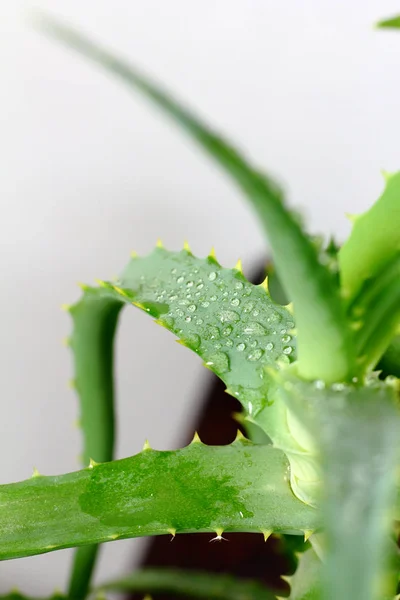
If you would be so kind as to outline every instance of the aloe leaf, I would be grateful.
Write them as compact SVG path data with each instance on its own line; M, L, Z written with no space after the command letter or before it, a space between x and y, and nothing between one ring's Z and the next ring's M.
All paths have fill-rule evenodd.
M84 294L79 302L68 308L73 320L73 333L68 343L73 353L75 376L73 383L79 398L80 412L79 422L82 430L84 446L82 459L86 467L92 459L98 462L107 462L112 460L114 443L114 397L113 374L113 343L118 317L122 304L117 300ZM98 546L86 546L77 549L74 555L68 595L75 600L80 600L86 596L88 590L98 551Z
M282 192L274 182L256 169L235 149L190 112L128 63L111 54L74 30L48 17L43 17L40 24L44 31L95 62L131 87L140 91L180 125L228 174L241 188L258 214L271 243L274 260L286 293L294 301L299 337L299 367L303 377L310 379L322 378L327 381L346 380L354 369L354 352L351 335L335 280L328 268L321 264L315 246L303 232L295 217L284 206Z
M370 386L365 388L343 385L321 390L292 378L285 381L282 388L286 402L304 423L307 415L311 415L308 426L319 443L324 476L323 483L324 497L321 507L324 517L327 550L324 582L325 598L335 600L375 600L377 586L388 568L384 557L389 556L388 546L389 540L388 526L393 513L393 505L395 501L394 469L398 451L398 434L400 422L395 387L378 381L370 381Z
M235 578L230 575L210 573L192 570L188 571L171 569L144 569L96 587L95 592L119 592L124 593L128 592L157 593L171 593L177 596L189 596L195 598L205 598L211 600L274 600L276 596L258 581Z
M377 27L380 28L396 28L394 29L400 28L400 15L394 17L383 20L377 23Z
M347 302L351 303L363 287L383 271L386 266L400 256L400 237L399 233L400 221L400 171L394 174L386 176L384 191L376 203L371 208L361 215L355 217L352 232L341 248L338 255L342 290Z
M293 334L294 320L287 308L275 303L271 299L265 284L256 286L247 281L240 269L225 269L220 266L214 256L201 259L194 257L188 249L174 253L157 246L150 255L142 258L133 257L117 282L102 282L99 288L85 287L84 295L87 306L101 297L106 302L113 300L118 304L122 302L138 307L149 314L179 338L180 342L198 354L208 368L218 375L226 384L230 393L239 399L250 415L256 415L267 403L267 384L263 374L266 366L274 366L277 361L291 362L296 356L295 340ZM73 318L77 308L71 307ZM87 371L84 364L81 371Z
M322 565L320 560L313 549L311 548L299 555L299 560L297 568L295 572L292 576L283 578L289 583L291 589L288 600L322 600L321 570Z
M317 527L318 513L293 496L287 477L288 463L284 453L270 446L254 445L240 436L231 446L211 447L195 441L187 447L176 451L156 451L148 448L133 457L102 464L77 472L59 476L36 476L27 481L0 486L0 559L16 558L70 547L109 541L122 538L167 534L198 532L213 532L219 540L223 531L258 532L267 535L273 531L295 533Z

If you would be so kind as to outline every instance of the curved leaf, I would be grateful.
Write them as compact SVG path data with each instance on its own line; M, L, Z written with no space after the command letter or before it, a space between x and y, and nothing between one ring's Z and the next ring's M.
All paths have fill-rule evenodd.
M113 342L119 313L122 303L111 298L96 297L84 294L80 301L68 309L73 319L73 333L68 343L73 352L75 373L74 386L79 397L80 413L79 422L82 430L84 444L82 460L85 466L92 459L98 462L107 462L112 460L114 443L114 396L113 373ZM86 596L98 551L98 546L86 546L75 550L68 595L75 600L80 600Z
M380 21L377 25L378 28L392 28L396 29L400 28L400 15L391 18Z
M237 578L230 575L211 573L191 570L161 569L144 569L121 578L108 582L97 587L95 592L114 592L171 593L178 596L189 596L195 598L204 598L208 600L275 600L275 595L259 582L255 581Z
M400 256L400 172L386 176L386 185L383 193L370 209L361 215L355 217L352 232L339 251L338 255L342 290L348 304L352 301L367 283L382 272L387 265Z
M68 547L132 537L193 532L215 532L218 540L223 531L263 532L267 536L271 531L297 533L316 527L319 513L298 500L292 493L288 480L288 462L283 452L269 446L255 445L239 437L231 446L207 447L197 440L184 449L173 451L158 451L146 449L136 456L91 467L81 471L59 476L36 476L27 481L0 486L0 560L42 553Z
M322 564L314 550L311 548L299 555L299 560L296 572L292 576L283 578L289 583L291 590L288 600L322 600L321 570Z
M193 350L202 358L206 366L220 377L226 384L230 393L239 399L249 414L255 416L267 403L267 385L264 375L265 367L274 365L278 361L291 362L296 356L295 341L292 330L294 326L293 317L287 309L273 302L264 284L256 286L247 281L239 269L223 269L212 255L205 259L195 258L188 249L175 253L158 246L149 256L141 258L133 257L117 283L103 282L99 288L85 287L85 301L88 305L99 297L135 305L156 318L157 322L179 337L181 343ZM73 319L80 305L70 308Z
M113 74L130 87L140 91L180 125L227 173L243 191L258 214L270 241L275 263L285 290L294 303L299 334L299 368L304 378L311 379L323 379L329 382L345 380L353 376L355 359L352 337L339 293L336 279L325 265L320 263L315 245L302 230L296 218L284 206L282 192L274 182L256 169L230 144L225 141L200 120L150 80L126 62L118 58L74 30L48 17L42 17L39 24L45 32L63 42Z

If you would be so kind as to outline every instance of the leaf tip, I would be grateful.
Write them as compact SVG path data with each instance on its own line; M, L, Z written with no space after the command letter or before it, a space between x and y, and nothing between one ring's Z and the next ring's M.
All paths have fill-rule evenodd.
M183 246L183 250L191 254L192 252L189 244L187 240L185 240Z

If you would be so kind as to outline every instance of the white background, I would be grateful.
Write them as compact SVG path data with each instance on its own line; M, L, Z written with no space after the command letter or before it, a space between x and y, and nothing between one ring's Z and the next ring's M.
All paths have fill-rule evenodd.
M70 320L59 306L78 297L76 282L111 277L120 271L132 249L147 254L159 236L170 249L179 249L187 237L195 253L203 257L214 243L219 260L228 267L242 256L246 272L267 247L255 218L237 192L208 159L155 110L90 64L32 31L25 18L33 4L14 0L0 1L1 34L0 165L1 381L0 482L29 478L33 466L48 475L77 469L81 446L79 433L72 425L77 416L77 400L66 384L72 374L70 355L60 342L70 331ZM69 21L150 72L241 145L245 152L284 182L291 202L304 208L311 230L343 237L350 229L343 212L361 212L376 198L382 187L381 169L399 169L400 34L372 30L377 19L390 16L400 8L396 0L190 0L45 0L35 5ZM179 444L181 431L202 391L202 371L199 361L143 315L127 309L122 319L117 346L119 429L118 457L137 453L147 436L154 447L164 449ZM31 594L45 594L66 583L70 550L0 564L0 593L15 585ZM127 541L105 546L97 579L119 574L132 565L133 552L139 549L138 542Z

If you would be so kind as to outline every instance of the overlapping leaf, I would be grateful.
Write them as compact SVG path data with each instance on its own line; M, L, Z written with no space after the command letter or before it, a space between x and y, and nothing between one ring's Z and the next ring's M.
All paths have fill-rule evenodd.
M267 536L273 531L299 533L317 526L318 513L298 500L293 494L288 483L288 462L283 452L269 446L255 445L239 437L231 446L208 447L197 441L184 449L173 451L158 451L147 449L133 457L99 465L74 473L52 477L36 476L24 482L0 486L0 559L8 559L46 552L62 548L102 542L130 537L191 532L215 532L218 538L224 531L244 531L262 533Z
M118 58L74 30L48 17L43 17L40 24L46 32L95 62L131 87L140 91L173 119L218 163L242 190L257 213L270 241L275 263L285 290L295 305L299 344L299 368L302 376L308 379L323 379L329 382L349 379L354 368L355 355L352 338L336 281L329 269L320 262L316 247L303 231L297 220L284 205L282 192L273 180L253 167L240 152L214 132L197 117L128 63Z
M177 596L181 596L197 598L204 598L208 600L275 600L275 595L259 582L250 580L236 578L230 575L201 572L192 570L188 571L172 569L144 569L99 586L95 591L104 592L116 592L125 593L129 592L156 593L171 593Z
M96 306L96 299L103 298L105 308L108 302L132 304L147 312L179 338L181 342L199 355L207 366L225 382L230 393L240 400L250 415L254 415L267 404L267 387L264 376L266 366L273 366L278 361L291 362L296 357L296 347L293 333L294 321L288 309L273 302L265 286L256 286L248 282L239 269L223 269L212 255L205 259L195 258L187 248L176 254L158 246L148 257L133 257L118 282L102 282L99 288L85 287L83 300L69 309L76 322L83 307ZM86 349L79 351L79 340L84 343L86 331L84 326L73 349L83 357L81 368L82 378L78 373L76 384L79 392L84 382ZM105 371L105 376L110 382L110 375Z

